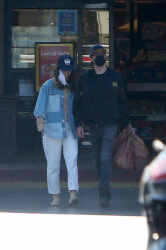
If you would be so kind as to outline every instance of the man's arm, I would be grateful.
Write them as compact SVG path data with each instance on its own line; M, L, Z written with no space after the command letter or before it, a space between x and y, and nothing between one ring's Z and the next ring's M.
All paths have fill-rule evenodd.
M80 138L84 138L84 131L82 126L78 126L80 127L77 127L76 132L78 137Z

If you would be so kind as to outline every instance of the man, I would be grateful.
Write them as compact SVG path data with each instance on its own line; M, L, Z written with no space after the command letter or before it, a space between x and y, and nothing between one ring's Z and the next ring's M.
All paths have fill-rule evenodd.
M109 184L111 175L112 152L114 140L116 135L119 122L121 121L123 129L129 125L129 118L126 101L122 78L119 73L112 69L106 67L106 49L101 45L95 45L91 47L89 54L93 65L93 69L91 69L80 78L79 85L75 94L73 105L73 113L77 130L77 134L80 138L84 138L84 132L82 124L83 124L89 127L91 143L94 153L94 157L96 168L99 178L99 183L100 205L103 207L107 207L111 198L111 193Z

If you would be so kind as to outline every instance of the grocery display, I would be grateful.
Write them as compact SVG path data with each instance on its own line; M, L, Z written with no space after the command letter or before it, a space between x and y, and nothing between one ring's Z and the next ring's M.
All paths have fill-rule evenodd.
M127 92L129 101L128 103L130 115L131 122L133 127L135 127L138 135L145 140L153 140L156 138L163 140L165 140L166 138L166 101L165 103L166 96L166 92L154 91L153 92L153 88L151 91L134 91L130 92L130 91Z

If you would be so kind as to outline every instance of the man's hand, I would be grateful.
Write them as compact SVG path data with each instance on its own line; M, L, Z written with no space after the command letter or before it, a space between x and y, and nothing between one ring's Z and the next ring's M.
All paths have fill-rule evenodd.
M83 138L84 138L84 133L83 128L84 127L80 126L78 128L77 126L76 132L78 137Z
M134 129L131 125L130 123L126 128L127 129L131 130L132 134L135 134L135 130Z
M45 124L43 123L41 123L37 125L37 128L38 132L43 132L44 130L44 128Z

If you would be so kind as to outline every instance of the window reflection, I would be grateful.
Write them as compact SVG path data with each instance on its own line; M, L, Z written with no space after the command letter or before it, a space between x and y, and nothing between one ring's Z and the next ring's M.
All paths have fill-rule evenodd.
M97 44L102 44L107 50L107 58L108 58L109 48L109 12L105 10L89 10L89 9L83 11L83 69L86 69L91 68L91 62L89 56L89 50L92 45ZM107 66L108 64L108 59L107 60Z
M34 68L35 58L34 48L36 42L77 42L77 33L75 34L69 33L65 34L58 34L58 10L41 10L35 9L37 10L28 9L24 10L21 9L17 10L12 10L12 68ZM70 10L71 12L75 10ZM76 24L77 26L77 21Z

